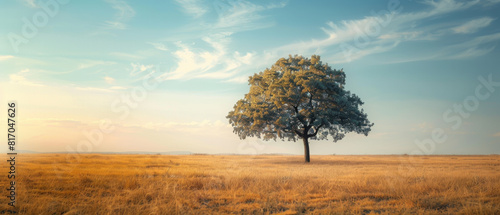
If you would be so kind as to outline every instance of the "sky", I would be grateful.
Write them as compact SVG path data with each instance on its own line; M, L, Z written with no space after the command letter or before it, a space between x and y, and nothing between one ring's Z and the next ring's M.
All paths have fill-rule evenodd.
M310 141L311 154L500 154L500 47L500 0L480 1L429 0L407 1L263 1L226 0L204 1L199 0L157 1L103 0L81 1L59 0L13 0L0 2L0 105L2 130L7 130L7 104L13 101L17 104L16 126L17 150L44 152L128 152L135 151L160 152L183 151L212 154L227 153L250 154L282 153L299 155L303 153L303 143L290 141L265 141L255 138L239 139L225 117L237 101L249 91L248 77L269 67L281 58L296 54L308 57L315 54L335 69L344 69L346 76L346 89L357 95L366 103L362 107L374 125L368 136L349 132L342 141ZM4 145L1 152L7 152L7 131L1 134Z

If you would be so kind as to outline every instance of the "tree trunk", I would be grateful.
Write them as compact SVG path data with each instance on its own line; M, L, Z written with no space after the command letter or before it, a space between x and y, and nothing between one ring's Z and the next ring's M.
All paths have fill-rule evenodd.
M303 137L304 149L305 162L309 163L310 161L310 155L309 146L308 139L306 136L304 139Z

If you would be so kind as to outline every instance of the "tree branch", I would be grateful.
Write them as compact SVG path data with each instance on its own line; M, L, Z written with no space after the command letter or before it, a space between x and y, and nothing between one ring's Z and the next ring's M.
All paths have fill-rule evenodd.
M316 128L313 129L315 130L314 134L308 135L308 137L312 137L316 136L318 132L320 129L324 124L322 124Z
M310 95L309 104L312 108L312 103L313 95L310 91L309 93Z
M304 134L303 134L299 131L296 129L294 131L299 137L303 138L304 136Z
M304 126L304 127L308 125L305 124L307 123L302 120L304 119L301 119L301 115L300 115L298 110L298 106L293 106L295 110L295 113L297 114L295 114L297 118Z

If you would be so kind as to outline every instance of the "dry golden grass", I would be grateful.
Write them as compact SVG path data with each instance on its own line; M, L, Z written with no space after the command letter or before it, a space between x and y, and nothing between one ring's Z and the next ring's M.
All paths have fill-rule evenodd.
M500 214L500 156L330 156L312 156L311 164L304 164L302 156L233 156L193 155L177 156L155 155L110 155L90 154L68 159L66 154L24 154L17 157L18 174L17 183L18 210L20 214L275 214L438 214ZM0 214L8 209L7 200L4 196ZM7 177L0 177L0 185L7 187ZM9 171L2 165L4 174Z

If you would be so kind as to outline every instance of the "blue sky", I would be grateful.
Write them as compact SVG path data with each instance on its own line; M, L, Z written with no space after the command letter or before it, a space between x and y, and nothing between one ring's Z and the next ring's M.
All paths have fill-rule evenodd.
M248 92L247 77L268 67L280 58L296 54L308 57L314 54L320 55L322 60L337 69L343 68L347 76L347 89L361 97L370 120L376 123L368 137L351 133L337 144L331 141L311 141L311 154L500 154L500 81L499 60L500 24L499 19L500 1L454 1L450 0L416 1L247 1L242 0L137 2L120 0L89 1L47 0L18 0L0 2L0 99L3 104L15 100L18 104L18 149L46 152L57 151L101 152L108 151L188 151L200 153L280 153L303 154L302 144L284 141L239 140L225 118L235 102Z

